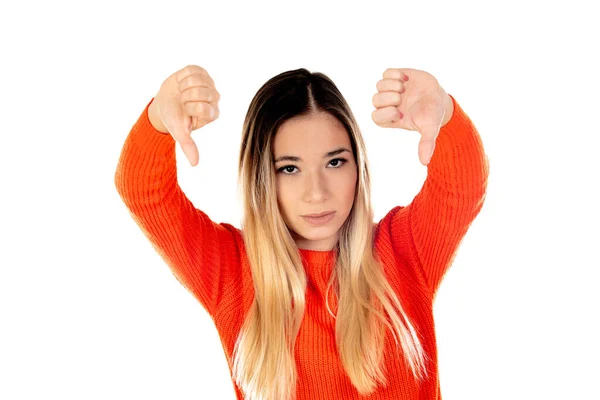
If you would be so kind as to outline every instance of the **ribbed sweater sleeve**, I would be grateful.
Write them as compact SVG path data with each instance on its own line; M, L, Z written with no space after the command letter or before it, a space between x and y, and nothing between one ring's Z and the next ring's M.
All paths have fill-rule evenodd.
M178 185L175 147L176 143L171 135L159 132L151 124L148 118L148 108L154 98L147 105L127 137L121 152L114 178L117 191L136 223L158 253L167 264L178 281L194 295L211 316L214 316L228 279L232 278L233 272L239 265L239 253L236 240L236 228L226 223L216 224L203 212L195 208Z
M455 258L457 250L469 227L481 209L485 199L489 169L489 161L484 152L482 141L473 123L451 95L454 106L452 117L440 130L433 155L427 167L427 177L420 191L407 207L397 207L392 210L391 233L392 245L399 254L406 254L429 292L434 298L442 279Z

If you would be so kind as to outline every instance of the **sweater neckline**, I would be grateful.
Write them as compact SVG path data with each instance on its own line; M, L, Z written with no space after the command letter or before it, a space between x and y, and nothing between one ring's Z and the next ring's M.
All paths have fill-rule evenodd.
M310 265L321 264L328 264L335 259L335 255L336 251L334 250L329 250L323 251L319 250L299 249L301 255Z

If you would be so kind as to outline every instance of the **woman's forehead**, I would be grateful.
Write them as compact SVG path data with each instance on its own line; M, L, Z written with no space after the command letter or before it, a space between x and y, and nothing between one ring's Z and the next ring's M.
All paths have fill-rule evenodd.
M274 139L274 155L276 159L281 156L316 157L321 158L324 154L333 150L333 147L350 147L350 140L347 132L344 126L332 115L321 111L320 113L297 117L288 120L279 127Z

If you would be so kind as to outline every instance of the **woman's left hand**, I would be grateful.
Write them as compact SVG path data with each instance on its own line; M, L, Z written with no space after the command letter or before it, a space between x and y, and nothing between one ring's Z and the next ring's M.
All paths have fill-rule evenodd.
M373 105L377 108L372 114L373 121L379 126L389 128L398 128L418 131L421 135L418 152L420 161L424 165L428 164L435 148L435 141L442 126L446 124L452 115L453 109L452 100L440 85L435 77L425 71L406 68L389 68L383 74L383 79L378 82L376 86L378 93L373 96Z

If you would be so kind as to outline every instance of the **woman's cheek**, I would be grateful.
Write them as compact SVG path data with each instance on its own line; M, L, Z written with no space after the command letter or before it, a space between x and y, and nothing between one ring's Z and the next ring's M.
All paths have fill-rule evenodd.
M291 207L292 201L291 203L290 199L291 194L289 188L285 183L279 180L276 186L278 203L280 211L284 220L288 223L291 212L292 213Z

